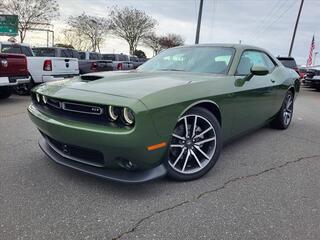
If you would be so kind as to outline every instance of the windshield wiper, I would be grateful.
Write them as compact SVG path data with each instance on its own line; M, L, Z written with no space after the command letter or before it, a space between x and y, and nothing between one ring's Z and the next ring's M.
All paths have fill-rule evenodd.
M161 71L185 71L183 70L175 69L171 69L167 68L169 69L158 69Z

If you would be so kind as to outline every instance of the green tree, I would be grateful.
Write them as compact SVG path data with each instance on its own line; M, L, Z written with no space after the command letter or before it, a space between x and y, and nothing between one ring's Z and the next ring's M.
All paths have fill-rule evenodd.
M144 51L140 50L138 50L136 49L133 53L133 55L137 56L139 58L146 58L146 55Z

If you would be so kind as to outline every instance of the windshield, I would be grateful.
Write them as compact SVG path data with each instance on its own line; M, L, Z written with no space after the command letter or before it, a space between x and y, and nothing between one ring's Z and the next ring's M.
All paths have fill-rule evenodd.
M235 49L230 47L181 47L177 48L174 48L164 51L139 67L138 70L155 71L176 71L195 72L204 73L225 74L227 73L229 65L233 56L235 52Z

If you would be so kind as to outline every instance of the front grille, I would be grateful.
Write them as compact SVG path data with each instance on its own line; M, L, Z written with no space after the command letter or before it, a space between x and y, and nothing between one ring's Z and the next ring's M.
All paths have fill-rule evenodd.
M92 123L96 124L109 125L113 127L124 127L120 124L113 124L108 121L108 117L106 113L106 106L85 104L77 102L71 102L54 98L45 97L46 99L46 103L45 105L42 99L41 103L37 103L36 97L34 93L32 93L33 102L38 109L43 112L52 114L63 117L68 119Z
M90 149L63 143L52 138L48 136L41 132L41 133L47 140L51 146L55 146L53 147L60 152L60 154L64 155L72 160L73 160L89 164L95 166L102 167L104 164L104 157L102 153L98 151Z
M32 92L31 95L33 104L40 112L47 113L53 115L60 116L67 119L85 122L97 124L111 127L116 128L131 129L134 125L129 126L124 123L122 115L115 121L111 121L107 110L109 106L103 105L87 103L78 102L59 99L50 97L43 95L38 95L40 102L37 101L36 93Z
M82 113L96 115L100 115L104 113L103 108L102 108L98 106L87 105L74 103L62 102L62 108L67 111Z

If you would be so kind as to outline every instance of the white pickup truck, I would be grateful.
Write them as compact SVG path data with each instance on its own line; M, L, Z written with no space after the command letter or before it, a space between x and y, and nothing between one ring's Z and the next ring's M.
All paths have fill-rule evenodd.
M28 69L31 76L31 85L52 81L60 80L78 75L79 73L78 59L74 58L54 57L36 57L28 44L20 44L9 42L0 42L0 53L9 53L22 54L26 55L27 59Z

